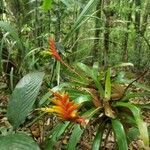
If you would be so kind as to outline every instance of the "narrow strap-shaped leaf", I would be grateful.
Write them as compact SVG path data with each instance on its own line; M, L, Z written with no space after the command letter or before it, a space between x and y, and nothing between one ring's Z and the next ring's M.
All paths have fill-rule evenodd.
M122 67L133 66L131 67L135 66L131 63L121 63L121 64L113 66L112 68Z
M20 124L24 122L25 119L28 114L32 109L34 103L38 94L39 90L41 86L44 75L44 73L40 72L36 72L34 73L30 73L24 76L19 82L16 86L11 96L8 104L7 115L8 119L14 128L14 129L18 128Z
M119 150L128 150L128 148L126 136L123 126L119 120L117 119L113 119L111 120L112 122L112 126L115 134L118 147Z
M146 123L142 120L140 112L140 109L134 105L129 103L119 102L118 103L117 101L116 106L121 106L126 107L131 110L131 113L132 111L134 117L136 121L136 123L138 127L140 134L141 138L143 141L145 145L145 146L149 146L149 138L148 131Z
M75 150L76 146L79 141L84 130L83 128L82 130L78 124L76 124L75 123L74 128L73 130L68 144L67 147L68 150ZM92 116L98 112L100 108L96 108L96 109L93 108L83 114L82 116L88 119L86 120L87 122L88 123L92 117Z
M60 1L68 7L70 6L70 0L62 0Z
M127 136L129 143L130 143L134 140L138 138L140 135L138 128L134 127L133 127L129 129L127 133L128 138Z
M87 76L90 77L92 76L92 72L91 68L86 65L82 63L77 63L77 65L83 72L84 70L84 74L85 72Z
M76 146L79 141L84 130L80 128L80 125L76 124L75 123L74 128L73 130L69 141L67 147L68 150L75 150L76 148Z
M103 133L104 131L104 123L103 123L101 124L100 124L98 129L97 130L95 137L93 141L92 148L92 150L99 150L101 145Z
M82 23L82 21L83 21L85 17L93 7L93 5L97 3L97 0L89 0L88 2L78 17L74 24L72 28L65 38L64 40L64 44L68 39L74 32Z
M64 122L66 123L61 123L55 126L51 132L51 136L49 140L48 138L48 141L46 145L45 150L54 150L54 147L56 143L60 138L61 136L65 131L69 124L69 122Z
M110 100L111 92L111 79L110 78L111 70L112 69L108 68L106 76L105 87L105 99L103 99L107 101Z

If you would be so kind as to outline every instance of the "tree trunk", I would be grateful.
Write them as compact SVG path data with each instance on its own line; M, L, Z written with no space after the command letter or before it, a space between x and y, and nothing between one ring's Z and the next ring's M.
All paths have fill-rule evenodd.
M123 48L123 55L122 59L124 62L128 62L128 42L129 32L128 32L130 24L131 24L132 18L132 12L131 8L132 10L133 1L131 1L129 5L129 12L127 16L127 31L126 31L124 36L125 38L124 37Z
M110 3L110 0L106 0L105 3L105 7L103 11L104 11L105 17L105 25L104 40L104 67L107 68L108 64L109 50L110 33L110 30L112 18L114 14L114 11L109 7Z
M95 27L95 34L94 38L95 36L94 43L92 50L92 53L91 53L93 57L92 58L92 64L96 61L98 61L99 57L100 57L98 53L100 48L99 49L100 34L101 20L100 21L101 17L101 12L102 4L102 0L99 0L96 7L97 14L96 12Z
M150 14L150 0L146 0L145 5L144 12L142 18L141 30L141 34L143 37L146 30L146 28L148 24L147 19L148 21L148 17Z
M138 70L140 69L141 59L141 43L140 28L141 14L140 10L141 6L141 0L135 0L135 4L136 8L137 8L139 9L135 11L135 29L136 33L134 45L135 55L136 59L135 60L135 65Z

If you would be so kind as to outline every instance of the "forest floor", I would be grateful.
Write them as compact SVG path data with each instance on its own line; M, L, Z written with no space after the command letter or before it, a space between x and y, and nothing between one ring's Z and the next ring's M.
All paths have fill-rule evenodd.
M28 133L38 142L42 149L42 145L44 145L45 138L49 133L49 132L59 121L57 118L52 115L47 115L37 120L33 120L35 119L37 114L33 112L33 113L29 115L25 123L19 129L19 131L24 131ZM9 129L11 126L8 121L6 117L6 111L10 94L9 93L7 89L0 91L0 127L5 127ZM79 150L91 150L92 148L91 142L96 133L96 129L92 124L92 120L91 123L88 124L84 133L79 143L78 144ZM107 133L105 135L104 133L103 139L102 150L116 150L116 146L114 141L114 137L113 133L110 132L109 137L105 141L107 134L108 131L104 131ZM62 148L66 145L69 138L69 136L71 132L67 131L56 144L56 150L61 150L66 148ZM150 113L149 109L143 109L142 111L143 119L147 122L149 129L150 127ZM139 144L140 146L142 141L138 140L140 139L135 139L131 144L130 142L129 149L132 150L139 150ZM138 100L140 99L133 100L133 103L137 103L135 104L141 103L145 104L150 103L150 98L145 98L143 99ZM146 150L150 150L149 148L144 149ZM141 89L136 89L137 91L137 92Z

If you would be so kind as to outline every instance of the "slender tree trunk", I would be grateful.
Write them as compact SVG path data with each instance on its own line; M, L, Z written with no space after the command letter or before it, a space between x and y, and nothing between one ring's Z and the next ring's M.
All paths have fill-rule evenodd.
M79 42L80 28L81 27L78 27L75 32L75 36L72 36L72 45L74 45L72 50L75 54L76 53L78 48ZM82 12L82 8L78 9L78 5L77 7L76 5L75 14L74 18L77 19L78 15ZM78 55L75 55L73 59L72 57L72 61L69 62L74 62L77 58L78 60Z
M95 34L94 38L95 36L94 43L92 50L92 53L91 53L93 57L92 58L92 65L96 60L97 62L99 57L100 57L98 53L98 52L100 48L99 49L100 34L101 20L100 21L101 17L101 12L102 4L102 0L99 0L96 7L96 11L97 11L96 15L95 24Z
M129 32L128 34L129 27L131 23L132 19L132 12L131 8L132 10L133 1L131 1L129 5L129 12L127 16L127 32L125 32L124 38L125 36L123 44L123 56L122 60L125 62L129 61L128 60L128 42Z
M60 36L61 30L60 32L61 28L61 15L60 4L59 1L56 7L58 8L55 10L55 13L57 20L55 24L55 40L58 42L60 40Z
M105 3L105 7L103 11L104 11L105 17L105 25L104 40L104 65L105 69L108 65L109 50L109 46L110 36L110 31L111 17L113 16L113 12L112 11L109 7L110 3L110 0L106 0Z
M150 0L146 0L144 10L144 12L142 16L141 30L141 34L143 37L146 30L146 28L148 24L147 19L148 21L148 17L150 14Z
M141 6L141 0L135 0L135 4L136 8L140 9L136 11L135 14L135 28L136 34L135 38L134 47L135 53L136 61L135 65L138 70L140 69L141 59L141 43L140 28L141 14L140 10Z

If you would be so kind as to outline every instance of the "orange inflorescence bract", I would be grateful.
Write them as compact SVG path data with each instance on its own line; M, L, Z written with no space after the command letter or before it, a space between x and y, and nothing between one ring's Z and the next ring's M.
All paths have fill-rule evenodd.
M62 59L58 53L55 45L55 41L54 40L50 38L49 40L50 50L51 53L55 58L56 59L59 61L62 61Z
M69 95L66 93L62 94L55 92L53 92L54 98L52 101L52 102L54 105L50 108L43 108L40 110L51 113L56 113L62 120L67 121L72 121L78 123L82 125L85 125L86 123L84 118L80 116L79 115L77 111L77 110L80 106L81 105L74 103L76 102L70 101Z

